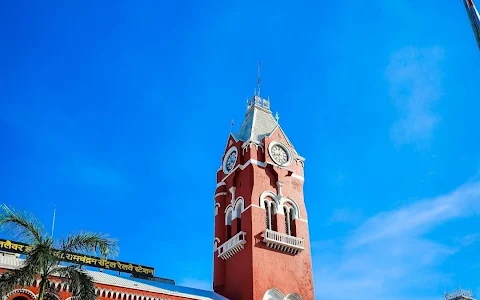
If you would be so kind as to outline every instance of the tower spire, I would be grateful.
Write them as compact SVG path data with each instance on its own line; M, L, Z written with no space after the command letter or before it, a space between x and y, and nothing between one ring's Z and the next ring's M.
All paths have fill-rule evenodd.
M257 86L254 90L254 92L253 97L249 100L247 102L247 111L251 108L255 106L256 107L262 108L268 110L270 109L269 99L262 99L260 95L261 85L261 75L260 77L261 64L259 61L258 63Z
M260 90L261 82L260 71L261 65L259 61L258 63L258 69L257 84L257 96L260 96Z

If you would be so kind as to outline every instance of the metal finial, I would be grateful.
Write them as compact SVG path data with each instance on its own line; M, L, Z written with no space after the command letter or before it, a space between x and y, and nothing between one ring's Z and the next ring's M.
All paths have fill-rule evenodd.
M279 116L278 112L276 112L275 117L277 121L277 124L279 120Z
M257 92L258 92L257 96L260 96L260 88L261 84L260 69L261 65L259 61L258 63L258 70L257 85Z
M231 122L231 130L233 133L234 123L234 119L232 119Z

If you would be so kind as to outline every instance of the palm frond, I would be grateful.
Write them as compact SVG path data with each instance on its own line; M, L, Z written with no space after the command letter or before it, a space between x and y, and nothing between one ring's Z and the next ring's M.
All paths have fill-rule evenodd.
M37 277L48 273L48 269L50 269L57 264L57 258L53 256L53 252L49 245L42 244L38 244L33 247L31 251L27 253L21 268L8 271L0 278L0 292L2 295L7 292L18 286L22 287L28 284Z
M26 265L21 268L8 271L3 274L0 278L0 296L4 296L12 290L18 287L22 288L29 285L36 277L37 274L32 266Z
M41 224L32 216L25 213L20 213L9 207L4 203L2 206L3 211L0 215L0 229L10 232L17 238L23 239L30 243L42 243L43 239L43 228Z
M59 293L49 292L51 291L47 291L44 293L43 300L59 300L60 298L58 294Z
M117 244L116 240L104 235L92 233L80 233L78 234L69 236L69 237L62 241L61 246L62 251L67 252L79 252L84 253L95 252L99 251L101 255L105 257L108 255L112 256L116 255L118 251Z
M78 266L74 265L72 266L67 266L55 268L53 271L53 273L59 274L62 278L68 282L71 288L72 297L73 296L80 300L96 300L95 286L93 282L93 278L84 271Z
M38 274L45 274L49 273L50 269L54 267L59 264L59 258L54 255L54 251L49 244L42 243L34 246L31 251L27 253L24 261L24 265L32 267L32 271Z
M58 300L60 299L59 292L55 287L55 286L52 281L48 282L44 292L43 300Z

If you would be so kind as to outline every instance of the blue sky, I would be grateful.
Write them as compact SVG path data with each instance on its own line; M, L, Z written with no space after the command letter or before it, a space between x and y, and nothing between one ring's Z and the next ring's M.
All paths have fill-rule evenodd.
M0 165L0 200L17 208L30 210L49 226L54 204L57 208L56 236L82 230L105 232L119 239L121 260L156 266L156 274L189 286L206 287L211 286L213 234L213 197L216 173L233 118L237 129L245 112L245 99L251 96L256 84L256 61L262 61L262 95L270 97L272 109L280 113L280 124L306 161L305 197L308 208L317 299L441 299L444 291L461 287L470 288L480 297L478 253L480 249L480 138L478 114L480 103L478 95L480 56L461 1L348 0L339 2L235 1L227 3L210 1L177 1L25 2L5 2L0 5Z

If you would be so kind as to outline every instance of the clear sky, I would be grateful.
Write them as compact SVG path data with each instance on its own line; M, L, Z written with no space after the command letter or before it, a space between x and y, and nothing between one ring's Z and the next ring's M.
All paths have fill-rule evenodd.
M301 156L306 157L305 192L310 227L317 299L441 299L444 292L460 287L471 288L480 297L479 271L480 229L480 124L479 115L480 55L461 1L408 0L332 1L115 1L4 1L0 7L0 200L17 208L31 211L50 227L53 207L57 206L56 235L83 230L103 232L120 239L120 259L156 267L156 275L174 279L180 284L207 288L211 287L213 235L213 195L216 183L215 178L233 118L237 129L244 115L246 98L251 96L256 85L257 61L262 61L262 96L270 96L272 110L280 113L280 123Z

